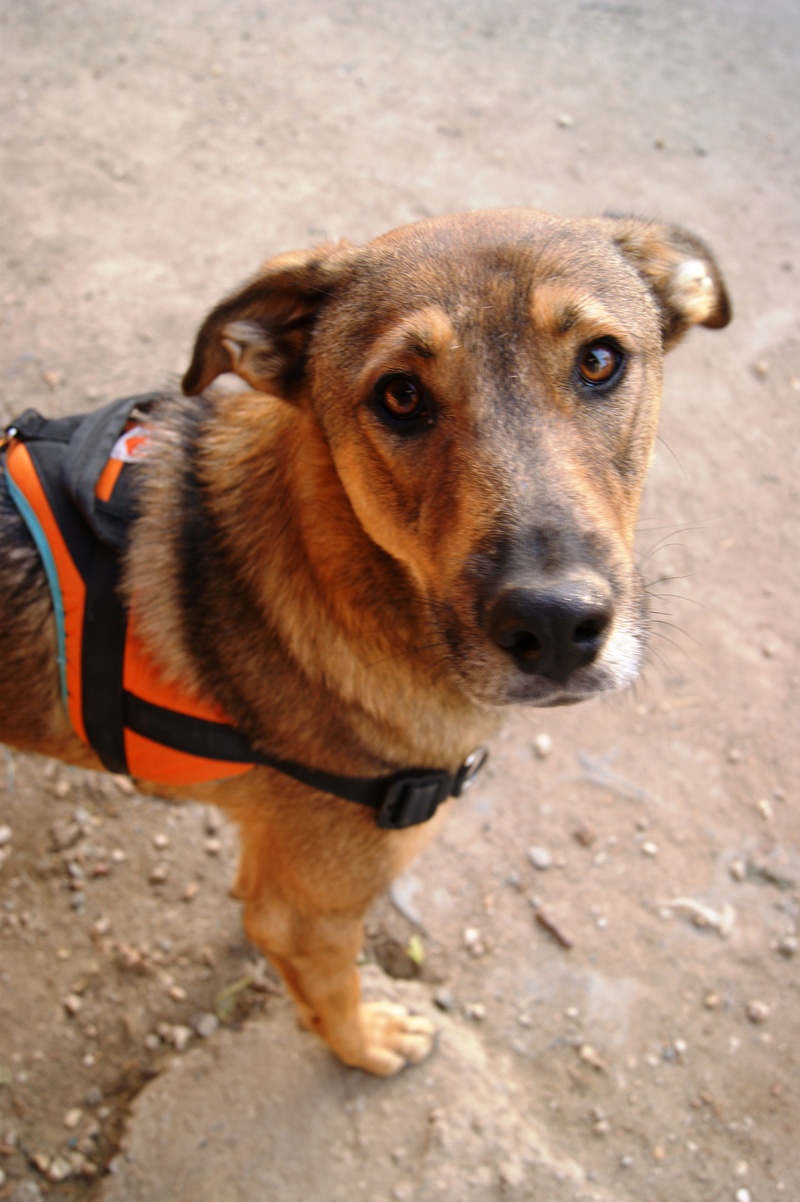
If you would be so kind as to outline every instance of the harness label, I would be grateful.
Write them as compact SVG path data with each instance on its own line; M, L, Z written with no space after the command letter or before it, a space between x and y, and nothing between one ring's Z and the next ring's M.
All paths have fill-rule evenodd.
M146 426L138 424L133 426L122 434L112 448L109 458L118 462L127 463L135 462L142 459L146 453L151 434Z

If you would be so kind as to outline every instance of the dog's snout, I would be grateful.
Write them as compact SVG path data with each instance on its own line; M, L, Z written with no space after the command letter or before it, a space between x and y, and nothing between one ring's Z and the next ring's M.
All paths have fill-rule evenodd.
M520 671L527 674L544 676L563 684L574 671L591 663L602 648L613 619L613 602L609 586L598 577L579 578L569 578L510 588L503 592L491 607L488 620L489 632L495 644L509 654Z

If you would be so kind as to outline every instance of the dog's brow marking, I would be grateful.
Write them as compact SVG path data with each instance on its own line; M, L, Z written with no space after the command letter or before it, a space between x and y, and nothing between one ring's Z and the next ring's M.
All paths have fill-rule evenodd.
M531 306L531 315L535 326L545 334L554 338L563 337L579 328L583 339L602 336L616 337L622 342L626 342L626 331L620 328L618 321L598 300L579 294L567 284L555 280L544 283L534 294Z
M385 370L388 363L412 356L428 360L452 349L455 330L447 314L434 306L413 314L377 339L372 349L372 353L365 366L364 377L368 378L378 371Z

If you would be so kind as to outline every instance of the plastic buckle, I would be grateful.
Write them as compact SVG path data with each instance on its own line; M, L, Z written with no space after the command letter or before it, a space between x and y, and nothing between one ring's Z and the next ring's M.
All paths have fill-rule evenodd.
M488 751L480 746L468 755L453 777L445 771L427 773L421 772L398 776L389 786L378 814L377 825L383 829L399 829L423 823L433 817L440 804L451 796L459 797L469 788L488 759Z
M446 771L399 776L388 788L378 814L377 823L381 829L401 829L422 823L433 817L439 805L451 795L452 777Z

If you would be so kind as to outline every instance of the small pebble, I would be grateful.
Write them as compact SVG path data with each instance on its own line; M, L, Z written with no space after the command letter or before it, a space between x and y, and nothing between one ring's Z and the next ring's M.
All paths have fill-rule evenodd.
M475 1022L481 1022L485 1020L487 1012L484 1004L475 1002L473 1003L466 1003L464 1007L465 1016Z
M66 1112L63 1122L65 1127L69 1130L74 1130L80 1123L83 1116L83 1111L79 1108L72 1108Z
M771 821L773 817L773 810L772 805L769 799L764 798L757 801L757 807L763 818L767 821Z
M575 122L574 117L565 113L561 113L557 119L557 123L560 128L568 129L574 127Z
M184 1051L191 1041L193 1036L193 1032L191 1028L183 1025L177 1025L172 1028L171 1037L171 1041L178 1052Z
M218 835L222 827L222 817L218 811L211 807L207 807L204 812L204 826L206 835Z
M153 846L157 849L162 850L169 846L170 842L169 836L163 833L155 833L152 838Z
M592 1067L599 1071L605 1069L605 1064L597 1050L591 1045L587 1044L583 1044L579 1049L578 1053L581 1060Z
M465 947L474 957L478 958L484 956L487 949L480 932L477 928L469 927L463 931L463 942Z
M191 881L186 886L182 895L182 900L188 903L194 900L198 893L200 888L199 882L195 881Z
M215 856L219 854L222 847L221 840L216 837L209 837L205 843L205 849L207 854L211 856Z
M642 843L641 848L642 853L647 856L652 858L659 854L659 846L655 843L651 841L646 841Z
M82 999L76 994L73 993L66 996L63 1000L63 1006L68 1015L73 1016L77 1015L81 1009L83 1004Z
M798 938L794 935L786 935L778 942L777 947L778 952L787 958L793 957L798 952Z
M582 822L573 832L574 837L579 844L584 847L591 847L597 840L597 830L588 823Z
M82 835L82 831L76 822L58 821L51 826L50 830L55 850L61 852L66 851L77 843Z
M219 1028L219 1021L215 1014L208 1012L197 1016L193 1019L192 1024L194 1030L198 1036L204 1039L210 1038Z
M161 862L153 867L148 877L150 884L162 884L168 879L170 867L166 862Z
M13 834L11 827L3 824L0 828L0 847L6 846L12 840Z
M92 1086L87 1092L84 1101L85 1101L85 1105L91 1109L96 1109L101 1103L103 1099L103 1091L97 1086Z
M756 376L761 379L765 379L769 375L770 369L770 365L768 361L764 360L759 360L753 366L753 371Z
M64 382L64 373L57 369L50 369L42 372L42 379L49 388L54 389Z
M757 1025L765 1022L768 1018L770 1014L770 1007L764 1002L759 1000L755 1000L748 1003L746 1010L747 1017L750 1022Z
M743 882L746 878L747 872L747 867L745 861L737 858L730 863L729 868L729 873L732 879L739 883Z
M169 987L167 991L168 995L173 1001L180 1002L185 1001L188 996L187 991L181 986L174 985Z
M528 858L532 866L539 871L547 871L553 866L553 859L551 854L546 848L539 846L534 846L528 849Z
M47 1170L46 1175L48 1180L54 1183L60 1183L72 1176L73 1172L71 1164L63 1156L56 1156L51 1162Z
M455 1008L456 1002L455 996L452 990L443 986L434 993L434 1004L441 1010L445 1012L450 1012Z
M550 735L542 733L533 738L533 748L537 757L541 759L546 759L552 753L553 747L553 741Z
M736 1202L751 1202L751 1196L750 1191L744 1188L738 1189L735 1196Z

